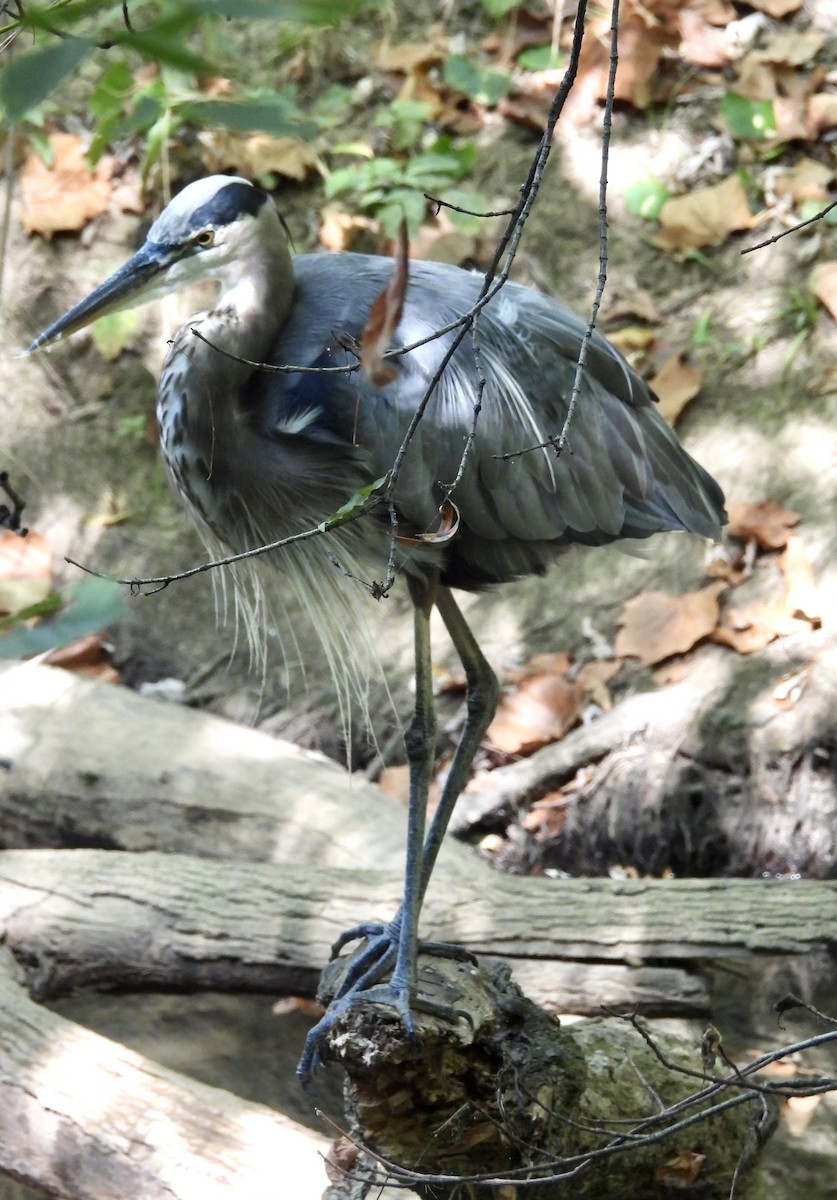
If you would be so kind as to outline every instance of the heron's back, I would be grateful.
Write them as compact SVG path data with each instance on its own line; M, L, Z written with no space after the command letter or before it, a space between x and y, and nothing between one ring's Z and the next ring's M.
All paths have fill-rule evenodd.
M562 431L585 323L560 305L527 288L509 283L481 313L477 335L479 366L468 334L440 378L408 449L395 496L404 534L432 529L446 488L457 476L471 429L475 436L453 498L460 515L460 530L447 546L424 552L442 558L443 580L453 586L471 588L543 570L558 550L571 543L599 545L621 538L643 538L663 530L685 530L716 538L724 518L722 491L708 473L688 455L659 414L648 387L603 338L594 335L567 449L559 458L551 447L535 449ZM445 333L396 360L396 377L383 388L375 389L363 371L342 375L253 375L244 406L262 448L270 446L277 489L322 520L359 487L384 475L392 466L407 429L452 341ZM360 339L371 305L391 276L392 261L367 255L303 255L294 261L297 289L291 315L269 355L271 363L334 367L352 362L345 339ZM419 342L467 312L479 297L482 277L445 264L413 262L403 314L392 345ZM385 562L389 525L383 522L367 535L368 549L378 542ZM481 409L476 417L480 368L485 378Z

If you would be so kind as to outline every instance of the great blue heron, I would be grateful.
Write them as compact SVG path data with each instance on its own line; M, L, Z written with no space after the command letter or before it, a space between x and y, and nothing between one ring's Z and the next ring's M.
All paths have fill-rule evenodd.
M449 589L474 589L543 571L568 543L595 545L679 529L716 539L724 518L722 490L684 450L657 411L649 387L598 334L591 341L569 451L558 457L548 448L517 454L561 431L585 325L564 307L528 288L508 283L480 313L479 366L486 380L476 420L479 371L469 338L455 350L409 443L393 498L401 535L431 529L473 428L473 441L451 500L460 514L458 529L450 540L398 541L398 564L410 591L415 613L416 704L406 738L410 783L405 886L400 910L388 926L359 927L370 939L306 1047L300 1072L309 1072L326 1029L358 996L394 1005L409 1031L414 997L419 912L446 825L497 703L498 685ZM291 256L283 224L268 194L241 178L215 176L187 185L152 225L145 244L124 266L31 343L32 351L79 329L97 317L208 278L221 284L216 307L189 320L176 334L163 368L157 405L162 444L168 469L199 527L238 553L318 525L361 489L390 471L409 424L454 335L431 336L463 315L480 298L481 277L450 265L414 261L393 346L421 344L395 361L394 378L377 388L366 373L268 373L241 361L313 368L346 367L351 339L360 339L372 305L392 275L392 260L350 253ZM381 510L284 551L272 564L290 575L313 617L336 670L353 650L344 627L346 573L335 569L335 557L357 574L364 562L386 563L392 536L389 514ZM425 802L434 758L435 726L430 670L429 617L437 606L467 674L467 716L430 830L425 830Z

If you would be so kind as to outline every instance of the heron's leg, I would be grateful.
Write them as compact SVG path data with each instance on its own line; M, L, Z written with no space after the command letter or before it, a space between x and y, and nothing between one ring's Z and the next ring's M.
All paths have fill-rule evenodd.
M437 808L434 813L422 852L419 904L423 901L445 832L457 800L465 786L475 756L485 733L495 714L501 690L496 675L483 654L476 639L449 589L439 586L435 601L464 669L466 677L466 718Z
M297 1070L298 1077L305 1085L318 1061L320 1045L337 1020L357 998L381 1001L395 1006L408 1033L413 1031L411 1008L415 987L418 921L426 882L424 878L424 857L427 799L433 771L436 735L436 721L433 697L430 637L430 616L437 592L437 578L426 581L409 580L414 609L416 698L413 717L405 734L405 744L410 773L407 842L404 892L398 911L389 926L360 926L347 932L336 944L335 950L357 936L368 936L368 944L351 963L324 1016L309 1032ZM389 983L378 983L394 963L395 967ZM424 1002L421 1007L436 1011L438 1006Z
M398 937L398 954L392 980L393 989L408 998L414 989L415 980L419 916L425 888L423 876L427 800L433 772L437 728L432 683L432 668L430 634L430 617L438 589L436 577L427 582L410 578L409 587L414 606L415 662L415 704L413 716L405 735L405 746L409 769L409 802L404 891L400 908L393 924L393 931Z

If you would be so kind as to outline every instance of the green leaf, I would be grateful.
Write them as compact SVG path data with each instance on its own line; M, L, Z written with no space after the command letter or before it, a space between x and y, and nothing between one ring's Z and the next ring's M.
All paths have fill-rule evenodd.
M186 121L199 125L213 125L244 132L256 130L278 136L292 136L305 140L313 140L318 129L314 122L304 119L294 104L277 94L274 100L248 101L243 102L214 100L185 102L178 106L178 115Z
M428 153L415 156L408 160L403 173L405 181L418 185L438 179L459 179L463 173L461 163L456 156Z
M92 40L85 38L66 38L56 41L53 45L23 54L9 62L0 73L0 98L8 121L17 121L59 86L78 66L96 45Z
M707 311L698 316L696 320L692 336L692 340L695 347L704 347L710 344L712 340L712 335L710 327L711 319L711 313Z
M377 494L383 490L389 480L389 472L373 482L361 488L333 514L317 526L318 530L325 532L343 524L348 520L374 506L380 498Z
M396 189L387 195L386 202L377 209L376 214L385 235L391 239L397 238L402 220L407 222L409 236L413 237L421 226L427 213L427 202L421 192L407 189Z
M91 329L92 339L101 356L108 362L115 360L124 349L131 336L138 326L139 320L136 310L131 309L112 313L101 317L93 323Z
M476 66L466 55L454 55L445 60L443 67L443 76L446 83L470 98L489 107L496 105L509 91L511 84L510 76Z
M151 167L162 152L171 135L172 121L171 109L166 108L149 128L146 135L144 155L141 168L141 179L143 187L145 187Z
M493 19L498 20L512 10L521 6L524 0L482 0L482 6L486 13Z
M774 138L778 134L772 102L768 101L755 101L734 92L729 92L721 99L720 106L721 115L732 135L738 139L761 140Z
M562 56L560 50L553 54L551 45L525 47L517 56L517 61L520 67L526 70L534 72L560 69L562 64Z
M54 620L45 621L31 629L22 623L23 613L13 616L14 626L10 632L0 637L0 659L29 657L67 644L77 638L100 630L121 618L126 611L120 586L115 581L92 578L79 583L66 591L66 605Z
M460 188L445 188L439 199L477 213L486 211L490 206L486 197L477 191ZM479 231L484 222L485 218L462 213L447 209L447 216L455 227L470 233L475 233Z
M122 31L111 39L114 43L135 52L159 65L166 65L189 73L212 75L215 70L214 65L188 48L184 40L192 33L200 18L193 8L187 6L178 11L176 16L144 29L132 32Z
M87 99L86 104L92 114L101 119L115 112L121 113L124 109L127 99L136 87L132 74L124 62L114 62L108 67Z
M655 180L644 180L628 186L623 190L622 195L628 211L634 215L650 221L656 220L662 207L672 195L663 184Z

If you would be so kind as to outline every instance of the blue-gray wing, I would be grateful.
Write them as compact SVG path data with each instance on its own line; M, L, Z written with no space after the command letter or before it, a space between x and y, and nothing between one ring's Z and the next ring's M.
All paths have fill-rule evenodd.
M661 530L681 529L717 537L723 517L723 496L711 477L689 457L658 413L646 385L602 337L593 336L568 446L559 458L551 447L532 449L561 434L585 323L559 304L527 288L508 283L482 311L476 334L479 364L485 382L478 417L479 375L472 338L467 333L436 386L407 452L396 495L400 518L411 531L433 528L444 489L457 475L470 431L476 431L454 499L461 517L460 532L445 551L444 578L454 586L474 586L544 569L559 547L572 542L600 544L624 537L644 537ZM362 482L374 480L389 471L409 424L452 342L450 333L430 341L397 360L394 381L376 391L365 374L262 376L255 409L277 437L315 443L346 471L346 497ZM360 338L371 305L392 274L391 260L345 253L296 258L297 291L293 311L274 349L273 362L333 366L351 361L345 338ZM402 318L392 345L420 342L467 311L479 297L482 277L445 264L413 262Z

